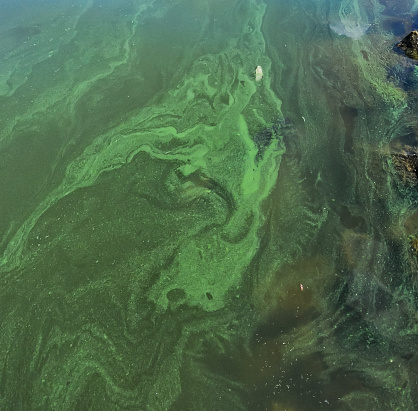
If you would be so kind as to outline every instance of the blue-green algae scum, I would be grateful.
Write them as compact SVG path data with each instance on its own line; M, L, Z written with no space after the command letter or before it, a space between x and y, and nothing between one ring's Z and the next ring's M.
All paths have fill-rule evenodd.
M1 0L0 9L0 409L6 411L137 411L319 411L412 411L418 408L418 63L393 46L418 25L418 0Z

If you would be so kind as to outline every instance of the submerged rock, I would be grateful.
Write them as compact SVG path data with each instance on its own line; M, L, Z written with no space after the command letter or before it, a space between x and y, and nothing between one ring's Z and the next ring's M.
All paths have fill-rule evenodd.
M418 153L414 151L410 151L403 154L392 154L392 159L394 167L400 179L403 184L410 187L414 187L418 186Z
M396 44L396 48L397 47L405 51L405 54L409 57L418 60L418 31L411 31L406 37Z

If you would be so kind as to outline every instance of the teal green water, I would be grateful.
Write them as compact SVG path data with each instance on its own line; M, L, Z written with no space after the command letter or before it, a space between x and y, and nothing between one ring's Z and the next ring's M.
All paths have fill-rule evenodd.
M417 0L214 0L22 1L0 3L0 410L242 410L295 411L334 410L414 410L418 405L418 335L417 290L418 223L416 170L411 165L418 152L418 78L415 63L393 50L393 45L418 24ZM256 66L262 67L263 79L256 79Z

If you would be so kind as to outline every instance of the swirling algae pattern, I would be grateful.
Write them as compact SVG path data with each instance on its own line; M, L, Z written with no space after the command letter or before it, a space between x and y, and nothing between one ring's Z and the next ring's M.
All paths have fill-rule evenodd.
M106 2L91 0L59 4L45 11L40 5L24 8L26 26L5 26L4 33L13 47L4 46L0 82L2 128L0 145L3 203L1 218L1 262L0 408L28 410L127 410L318 409L329 403L335 409L387 409L406 409L414 404L413 340L416 330L416 309L412 296L414 277L403 224L414 212L411 194L394 188L387 152L388 142L414 126L408 112L414 99L386 79L386 67L398 58L386 49L391 35L383 30L384 5L377 1L359 1L157 0ZM262 66L263 78L256 82L255 67Z

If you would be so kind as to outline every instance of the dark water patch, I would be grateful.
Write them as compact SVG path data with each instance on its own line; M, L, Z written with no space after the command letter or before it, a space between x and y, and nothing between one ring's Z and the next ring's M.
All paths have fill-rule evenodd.
M247 376L247 383L252 392L251 398L248 409L255 410L277 410L296 408L297 410L318 409L319 403L325 399L322 394L322 387L319 375L327 368L322 353L316 352L300 358L295 363L286 357L286 352L281 341L275 341L269 344L264 344L254 348L253 355L249 363L249 370L252 374Z
M403 55L403 51L396 47L394 47L394 51L399 54L402 55L402 59L395 65L391 67L387 68L387 78L399 87L408 92L413 91L418 89L418 67L414 61L409 59Z
M341 224L346 228L349 229L359 228L360 227L364 229L366 227L366 223L363 217L361 216L352 215L352 214L348 206L343 205L339 208L338 212L340 219Z
M355 350L360 354L365 354L369 353L370 357L377 358L388 353L388 347L385 343L385 340L377 333L375 328L368 323L364 318L364 314L348 304L341 311L341 319L334 329L334 334L341 345L347 350ZM369 350L373 344L373 351Z
M183 289L172 289L167 293L167 297L170 303L175 304L177 304L184 301L186 294Z
M410 353L406 354L400 356L407 361L409 361L413 358L415 354L413 353Z
M392 32L394 36L402 36L406 35L411 24L409 20L398 16L390 16L392 17L387 17L382 24L383 29L389 32Z
M356 108L347 106L348 105L342 105L339 110L344 123L345 129L344 151L351 154L354 154L354 149L353 147L354 143L354 139L355 121L358 114L358 110Z
M33 37L40 34L42 31L39 24L34 24L33 25L27 26L22 25L11 28L6 32L6 36L8 34L13 38L14 38L17 44L20 44L31 39Z
M397 137L392 139L389 145L391 153L396 154L402 154L406 155L413 152L414 147L418 145L418 135L414 128L410 126L406 126L405 129L398 133Z
M416 29L418 28L418 12L417 15L416 13L412 19L412 27Z
M347 367L337 367L331 371L322 352L318 351L290 359L282 342L278 341L273 344L260 346L260 351L255 350L249 362L252 375L248 377L248 384L252 392L248 410L267 410L271 411L278 410L295 409L301 411L328 409L340 409L340 399L348 395L359 395L367 390L366 382L362 373L355 370L351 370Z
M384 6L383 15L390 16L406 16L410 13L413 8L413 1L409 0L379 0L379 3Z
M316 318L320 314L312 306L310 310L305 310L301 309L299 313L299 306L296 305L296 298L294 307L291 307L288 303L280 304L275 312L271 313L268 319L264 322L259 324L256 330L254 338L265 340L276 338L293 330L300 326L309 322Z

